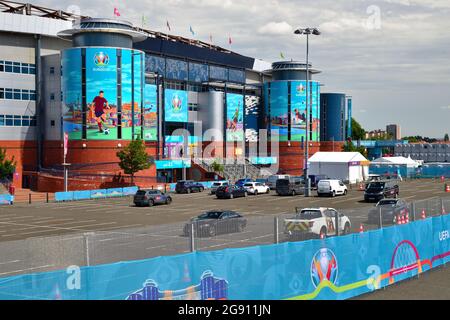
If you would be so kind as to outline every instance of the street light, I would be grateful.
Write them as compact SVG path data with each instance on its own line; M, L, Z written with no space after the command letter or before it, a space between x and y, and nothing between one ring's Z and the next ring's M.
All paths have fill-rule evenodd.
M322 33L316 28L306 28L304 29L300 28L296 30L295 29L294 34L299 35L306 35L307 40L306 53L306 137L305 160L305 166L304 170L305 178L305 197L310 197L310 188L311 182L308 175L308 170L309 148L309 142L310 126L309 122L310 114L309 109L310 111L309 101L308 96L309 98L309 35L314 35L318 36Z

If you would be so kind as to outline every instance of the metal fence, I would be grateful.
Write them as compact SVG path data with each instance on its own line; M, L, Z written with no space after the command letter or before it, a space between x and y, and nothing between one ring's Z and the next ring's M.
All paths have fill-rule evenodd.
M285 232L285 219L294 217L295 212L277 215L262 214L246 216L233 222L227 221L216 224L201 222L178 223L112 231L100 231L89 233L74 233L65 235L5 242L0 242L0 278L16 275L63 269L73 266L83 266L96 265L187 253L193 251L212 251L230 248L237 248L301 240L294 239ZM415 201L408 204L409 222L421 219L450 213L450 198L433 198L427 200ZM340 212L350 217L352 224L351 232L360 232L361 227L366 231L393 225L384 223L368 223L368 213L373 207L342 210Z

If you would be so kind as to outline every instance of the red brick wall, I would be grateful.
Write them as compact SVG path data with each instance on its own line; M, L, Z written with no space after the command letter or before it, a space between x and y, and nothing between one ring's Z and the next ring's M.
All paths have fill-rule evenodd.
M6 149L7 158L10 159L14 157L16 164L16 171L18 174L18 176L14 177L14 185L19 188L23 186L22 185L24 166L28 168L35 168L37 161L37 145L35 141L0 141L0 147Z

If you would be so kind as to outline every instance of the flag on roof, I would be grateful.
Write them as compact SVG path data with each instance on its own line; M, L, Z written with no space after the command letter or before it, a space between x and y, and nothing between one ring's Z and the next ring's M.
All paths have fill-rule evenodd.
M167 19L166 21L166 25L169 31L171 31L171 28L169 23Z
M231 45L233 41L232 40L231 36L230 35L228 41L230 45Z
M191 25L190 27L190 31L193 36L195 36L195 33Z
M114 8L114 16L120 17L121 16L119 10L116 8Z

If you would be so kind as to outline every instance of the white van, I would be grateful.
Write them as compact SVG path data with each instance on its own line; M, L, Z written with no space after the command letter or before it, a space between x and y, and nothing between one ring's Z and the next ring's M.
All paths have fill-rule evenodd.
M271 175L273 176L269 176L269 178L267 180L267 184L271 190L275 190L276 188L276 184L279 179L289 179L290 177L290 175Z
M329 195L333 197L337 195L347 195L348 191L346 185L340 180L321 180L318 184L317 193L319 197L323 195Z

